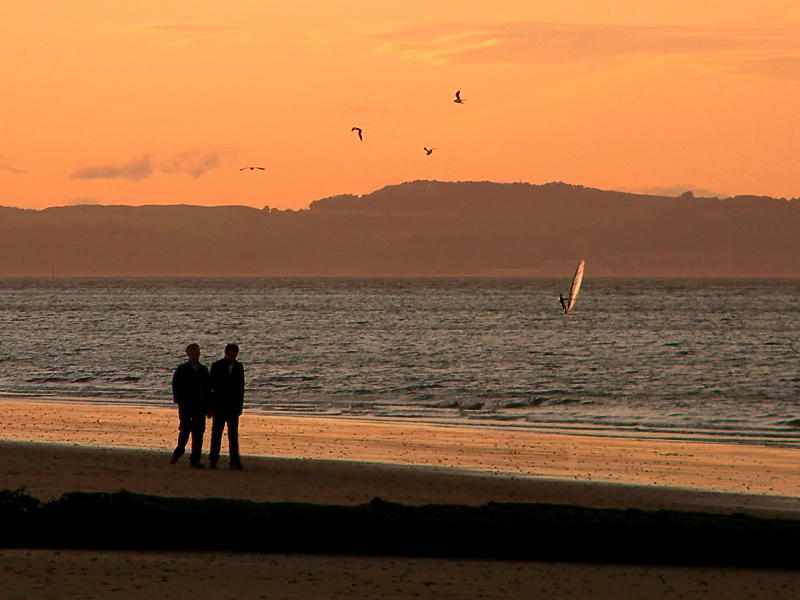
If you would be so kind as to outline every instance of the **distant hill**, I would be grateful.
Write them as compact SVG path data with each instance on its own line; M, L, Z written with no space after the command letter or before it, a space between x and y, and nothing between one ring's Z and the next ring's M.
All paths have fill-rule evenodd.
M53 268L57 276L564 276L583 258L592 276L800 276L800 200L745 196L721 199L694 197L690 192L679 197L652 196L601 190L560 183L540 185L516 183L418 181L387 187L363 196L344 195L316 200L307 210L285 211L244 207L150 206L78 206L31 210L0 207L0 276L49 276Z

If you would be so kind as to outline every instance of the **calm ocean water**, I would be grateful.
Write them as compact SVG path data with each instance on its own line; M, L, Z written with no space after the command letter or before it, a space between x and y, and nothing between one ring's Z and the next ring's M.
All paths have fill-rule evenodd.
M480 422L586 431L649 432L658 435L696 434L719 439L800 445L800 345L800 280L660 280L592 279L589 270L574 314L563 316L556 300L559 293L568 291L569 279L358 279L44 280L0 279L0 393L141 404L171 405L170 378L187 342L200 342L207 365L220 356L225 342L238 341L248 374L247 410Z

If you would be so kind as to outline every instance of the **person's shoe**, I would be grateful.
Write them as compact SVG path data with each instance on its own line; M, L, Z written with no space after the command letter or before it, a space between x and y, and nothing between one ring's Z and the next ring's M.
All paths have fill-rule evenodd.
M194 464L190 464L190 468L197 469L203 469L204 467L205 466L201 463L198 463Z
M217 461L210 461L209 466L210 469L216 469L217 467Z
M229 467L233 470L239 470L239 471L243 470L243 465L240 463L232 463Z
M177 463L179 459L182 455L182 453L178 453L174 452L173 453L168 463L172 465Z

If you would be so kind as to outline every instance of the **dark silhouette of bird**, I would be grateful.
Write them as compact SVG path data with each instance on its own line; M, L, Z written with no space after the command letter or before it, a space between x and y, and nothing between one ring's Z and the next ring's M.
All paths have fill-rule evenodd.
M358 135L360 141L363 141L362 133L362 129L359 127L353 127L352 126L351 131L356 131Z
M244 167L239 169L240 171L243 170L254 170L256 169L261 170L265 170L265 168L260 166L250 166L248 167Z
M456 93L454 102L457 103L462 104L464 101L461 99L460 94L460 88Z
M426 155L431 155L434 150L438 148L434 148L427 149L429 148L424 148L424 150L426 153Z

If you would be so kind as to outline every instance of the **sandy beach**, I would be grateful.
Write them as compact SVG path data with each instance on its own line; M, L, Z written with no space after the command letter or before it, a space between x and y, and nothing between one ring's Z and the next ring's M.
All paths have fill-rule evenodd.
M365 503L375 497L408 504L453 503L479 505L489 501L558 503L592 507L674 509L800 518L800 450L678 440L567 435L512 427L439 424L299 416L244 414L240 432L245 471L190 469L185 458L175 466L167 464L177 431L177 414L171 409L8 398L0 401L5 417L0 433L3 467L0 471L0 490L24 487L35 497L49 501L68 491L128 491L165 496L211 497L346 504ZM114 590L117 598L160 596L205 598L230 597L307 598L340 597L655 598L689 597L702 591L705 598L794 597L800 586L800 574L792 571L526 563L429 559L390 559L355 557L136 553L35 550L3 550L0 560L10 598L71 598Z

